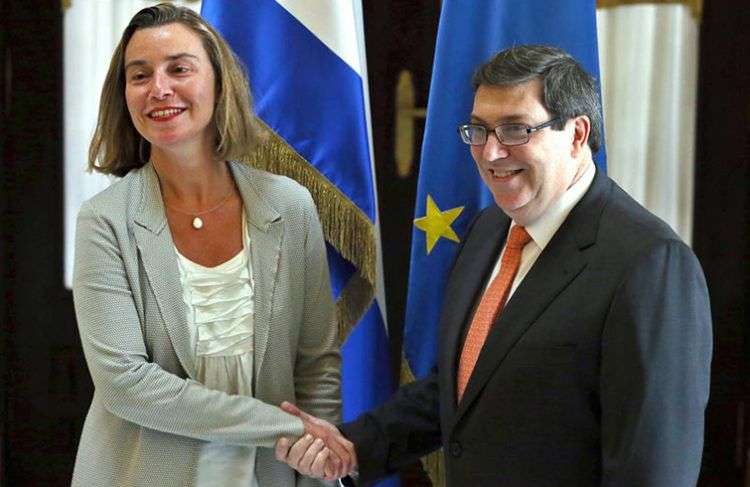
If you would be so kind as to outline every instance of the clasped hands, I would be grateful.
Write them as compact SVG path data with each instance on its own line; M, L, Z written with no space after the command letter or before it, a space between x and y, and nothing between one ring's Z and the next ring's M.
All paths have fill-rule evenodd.
M304 412L289 402L284 402L280 405L282 410L299 418L303 421L305 434L295 442L287 438L281 438L276 442L275 453L278 460L284 462L302 474L310 477L319 478L330 481L349 475L357 467L357 459L353 443L346 439L335 426L328 422Z

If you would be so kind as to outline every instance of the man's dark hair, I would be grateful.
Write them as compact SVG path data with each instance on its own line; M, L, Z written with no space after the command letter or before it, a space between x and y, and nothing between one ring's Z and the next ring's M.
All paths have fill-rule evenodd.
M541 45L521 45L503 50L496 54L488 61L477 69L472 80L472 85L475 92L481 85L502 86L523 84L534 79L540 79L543 87L543 106L554 117L558 117L562 120L551 127L556 130L562 130L566 121L577 116L585 115L592 121L588 144L593 154L601 147L602 135L602 125L601 106L596 81L583 69L581 65L566 52L558 48Z

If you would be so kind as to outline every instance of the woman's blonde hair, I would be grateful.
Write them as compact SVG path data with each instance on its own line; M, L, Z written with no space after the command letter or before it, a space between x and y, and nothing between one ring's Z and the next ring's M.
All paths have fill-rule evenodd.
M150 156L150 145L137 131L131 120L126 104L124 62L125 50L134 33L139 29L179 23L189 28L200 37L215 73L215 102L212 125L215 131L215 141L214 154L217 160L223 160L240 158L251 152L257 141L258 134L247 77L240 61L222 37L202 18L190 9L165 3L140 10L131 20L125 29L113 55L102 89L97 124L89 149L88 166L90 170L122 177L132 170L145 164Z

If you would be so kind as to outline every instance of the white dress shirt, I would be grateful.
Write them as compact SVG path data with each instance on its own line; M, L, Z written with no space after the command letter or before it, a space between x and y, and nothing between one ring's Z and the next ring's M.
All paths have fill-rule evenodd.
M550 206L544 213L532 223L525 227L532 240L523 248L519 269L514 279L507 300L511 297L539 256L563 223L572 209L582 198L592 184L596 170L594 164L590 163L580 178L557 199ZM499 271L505 249L505 245L497 260L492 273L486 284L485 291ZM509 231L517 224L513 220Z

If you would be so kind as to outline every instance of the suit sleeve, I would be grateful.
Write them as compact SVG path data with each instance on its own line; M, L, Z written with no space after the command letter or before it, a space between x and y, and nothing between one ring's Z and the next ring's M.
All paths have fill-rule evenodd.
M434 372L425 378L401 387L389 401L372 411L361 416L355 421L342 425L340 429L344 435L354 443L357 455L360 484L365 485L414 462L424 455L439 448L441 443L439 408L438 374Z
M95 398L112 414L128 421L155 430L205 440L231 444L272 447L280 436L300 436L304 430L301 421L276 407L251 397L231 395L210 389L193 380L178 377L150 361L133 295L126 273L121 250L115 233L87 202L80 211L77 224L73 289L74 301L80 336L88 367L95 386Z
M691 486L696 484L700 468L703 442L705 408L708 400L712 346L712 335L709 298L703 273L692 251L684 243L674 240L664 240L649 248L638 257L617 289L604 326L602 345L600 388L601 392L603 485L608 487L631 486L650 487Z
M341 432L355 444L359 465L359 482L365 485L409 465L425 455L441 447L440 408L440 394L437 366L430 375L400 388L389 401L353 422L345 424L341 427ZM501 211L496 207L492 206L476 215L468 225L465 235L470 235L482 216L492 211ZM448 274L452 275L457 263L465 248L468 238L463 238L458 248Z

